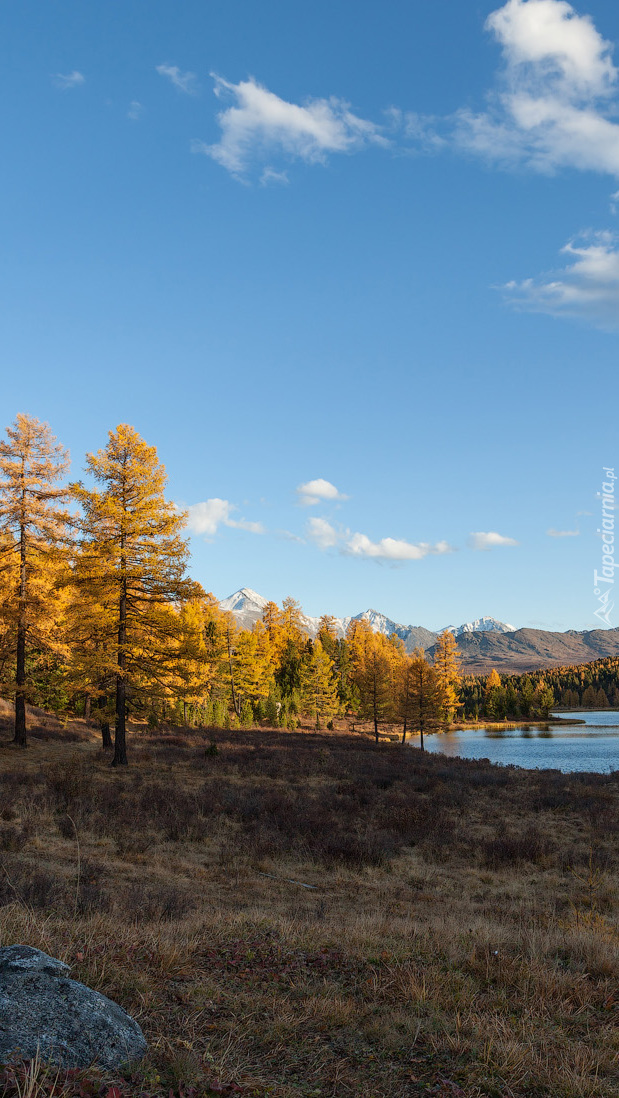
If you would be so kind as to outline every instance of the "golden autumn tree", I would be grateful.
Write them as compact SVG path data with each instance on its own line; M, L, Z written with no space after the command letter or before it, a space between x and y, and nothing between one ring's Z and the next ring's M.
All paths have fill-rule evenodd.
M115 721L114 766L126 765L126 721L128 696L138 693L166 695L178 650L179 618L171 603L190 599L196 588L185 576L188 547L181 535L186 519L164 495L166 475L155 448L148 446L132 426L121 424L111 433L105 448L87 456L87 470L96 484L92 489L79 482L73 490L82 508L80 570L75 580L92 601L109 608L102 623L99 672L112 674L115 688Z
M461 682L461 674L460 655L454 635L448 630L444 630L438 637L434 649L433 665L439 681L443 697L442 707L443 723L446 727L452 722L456 710L459 704L459 690Z
M500 701L502 689L501 679L496 669L493 669L487 679L484 694L484 714L489 717L496 718L499 716Z
M213 596L207 596L196 583L196 591L193 597L182 604L178 611L178 623L179 629L176 674L176 691L180 694L183 710L183 721L187 725L189 709L192 722L200 711L209 695L216 670L214 663L210 658L210 646L208 642L207 625L210 620L211 600Z
M395 700L394 668L396 651L384 635L374 632L368 622L361 620L353 620L346 633L350 651L352 670L351 679L357 690L360 701L359 711L361 715L372 720L374 728L375 740L379 743L379 724L393 714Z
M110 728L115 666L115 593L110 589L95 589L90 581L92 568L91 550L85 542L78 543L74 549L71 572L67 582L67 632L70 637L67 682L74 693L82 694L84 699L84 715L87 720L93 717L100 725L103 749L114 748Z
M427 662L423 649L417 648L411 656L406 657L400 669L400 714L403 719L403 728L402 743L405 743L407 727L420 734L420 748L424 751L424 736L440 727L444 698L444 693L437 670Z
M34 648L49 650L62 644L58 632L58 591L67 540L66 489L58 484L68 467L68 453L55 439L48 424L21 413L6 431L6 438L0 442L0 565L3 587L1 604L3 648L12 652L15 674L12 682L15 698L14 743L27 746L26 703L28 694L27 655Z
M322 615L319 621L317 636L324 649L333 660L337 647L337 626L336 619L331 615Z
M248 712L247 707L253 712L253 708L267 700L273 677L271 655L271 643L268 633L258 622L253 630L240 630L233 636L230 651L230 676L233 704L239 717Z
M315 719L316 728L320 728L323 721L329 722L338 712L340 708L337 689L337 680L335 676L335 665L320 640L316 639L312 645L311 652L302 663L300 675L301 683L301 701L302 711Z

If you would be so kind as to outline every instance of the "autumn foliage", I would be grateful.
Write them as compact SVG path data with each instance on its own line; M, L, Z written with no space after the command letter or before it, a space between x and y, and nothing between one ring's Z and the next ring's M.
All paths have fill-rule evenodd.
M233 616L222 611L217 600L189 577L185 516L166 495L166 475L155 448L147 444L133 427L123 424L110 432L106 446L86 456L84 480L64 483L69 458L46 425L24 414L17 418L0 447L0 558L4 581L0 607L0 686L15 698L15 739L26 746L26 702L38 704L62 714L81 714L100 723L104 746L114 747L113 765L125 765L127 719L141 720L154 730L164 721L192 726L249 727L261 721L293 731L303 719L318 731L346 713L371 722L377 743L384 724L401 724L403 741L410 732L427 733L450 721L458 710L459 673L453 636L441 634L433 669L422 651L409 655L398 637L376 634L365 620L353 620L346 636L338 636L333 618L322 617L316 638L309 637L299 604L292 598L266 604L262 619L251 630L238 628Z

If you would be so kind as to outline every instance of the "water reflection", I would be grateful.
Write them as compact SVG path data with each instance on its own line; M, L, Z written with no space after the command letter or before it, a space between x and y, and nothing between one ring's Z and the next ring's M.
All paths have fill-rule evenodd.
M557 719L545 722L472 729L428 736L426 740L427 749L450 757L489 758L492 762L529 768L559 769L563 771L585 771L608 772L619 769L619 711L600 711L561 713L560 718L580 722L569 724ZM418 739L411 737L411 746L418 746Z

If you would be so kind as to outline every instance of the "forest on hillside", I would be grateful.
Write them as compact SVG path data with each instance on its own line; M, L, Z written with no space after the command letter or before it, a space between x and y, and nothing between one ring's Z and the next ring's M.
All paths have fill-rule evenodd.
M540 710L540 696L544 694L542 709L562 708L569 710L581 707L589 709L619 708L619 658L606 657L586 664L556 667L520 675L499 673L493 670L490 675L469 675L461 682L459 693L464 715L469 719L483 717L496 720L509 719L528 719L544 715Z

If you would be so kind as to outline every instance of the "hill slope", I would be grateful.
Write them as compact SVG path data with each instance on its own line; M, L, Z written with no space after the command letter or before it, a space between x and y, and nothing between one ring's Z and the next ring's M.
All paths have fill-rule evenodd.
M572 630L562 633L526 628L509 633L479 632L461 634L458 638L458 647L462 655L463 669L468 672L488 672L494 668L502 672L523 672L555 666L586 663L602 657L619 655L619 629L604 630L598 629L579 633ZM434 654L431 647L429 653Z

